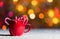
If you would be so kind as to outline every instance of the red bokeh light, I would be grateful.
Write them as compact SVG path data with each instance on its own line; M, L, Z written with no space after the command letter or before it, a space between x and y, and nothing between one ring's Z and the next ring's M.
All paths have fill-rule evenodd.
M0 3L0 7L3 7L4 3L3 1L1 2Z

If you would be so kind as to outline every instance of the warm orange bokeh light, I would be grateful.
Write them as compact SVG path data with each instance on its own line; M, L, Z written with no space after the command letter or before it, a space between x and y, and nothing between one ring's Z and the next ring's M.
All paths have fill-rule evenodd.
M16 4L18 1L19 0L13 0L13 4Z
M23 12L26 12L27 10L26 6L25 8L24 6Z
M23 2L28 2L28 0L23 0Z
M48 18L46 18L45 21L46 22L48 26L46 27L53 27L53 22Z
M42 13L40 13L39 16L40 19L43 19L44 18L44 14Z
M23 5L17 5L16 8L19 12L23 11L24 9Z
M6 30L7 28L4 24L2 27L2 30Z

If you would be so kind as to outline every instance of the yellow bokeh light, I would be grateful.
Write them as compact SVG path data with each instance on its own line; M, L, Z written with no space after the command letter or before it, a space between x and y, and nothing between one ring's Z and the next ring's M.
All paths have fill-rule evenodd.
M35 14L31 14L29 15L30 19L35 19Z
M28 12L29 15L35 12L34 11L33 9L29 9Z
M52 3L54 1L52 0L47 0L47 2Z
M54 14L55 15L53 10L49 10L48 12L48 16L52 18L53 16L54 18Z
M58 24L59 23L59 19L57 18L53 18L52 21L54 24Z
M18 0L13 0L13 2L14 4L18 2Z
M31 3L34 7L35 6L39 3L35 0L32 0Z
M17 5L16 8L18 11L23 11L24 9L23 5Z
M40 19L43 19L44 18L44 14L42 13L40 13L39 16Z
M2 30L6 30L7 28L4 24L2 27Z

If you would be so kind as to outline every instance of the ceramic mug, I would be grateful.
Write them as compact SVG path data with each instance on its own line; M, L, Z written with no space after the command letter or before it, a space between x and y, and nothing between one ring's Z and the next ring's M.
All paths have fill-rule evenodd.
M32 27L31 24L28 24L28 19L24 16L23 16L20 18L15 17L15 19L13 20L7 17L5 18L5 22L9 27L9 31L11 36L20 36L24 33L26 33L30 31ZM25 31L25 27L30 27L26 30L28 31Z

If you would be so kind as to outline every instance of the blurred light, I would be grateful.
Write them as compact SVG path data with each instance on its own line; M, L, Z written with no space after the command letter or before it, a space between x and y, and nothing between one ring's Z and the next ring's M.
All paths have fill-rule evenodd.
M41 0L36 0L37 2L41 2Z
M17 5L16 8L18 11L23 11L24 8L23 5Z
M46 27L53 27L53 24L51 20L52 19L46 18L45 21L46 22L48 26Z
M55 17L59 18L59 10L56 6L54 9L55 15Z
M13 2L14 4L18 2L18 0L13 0Z
M23 0L23 2L28 2L28 0Z
M8 14L9 17L12 17L13 16L13 12L11 10Z
M32 0L31 3L34 7L35 6L39 3L35 0Z
M23 12L26 12L27 10L26 6L25 8L24 6Z
M49 27L53 27L53 23L50 21L48 24Z
M39 16L40 19L43 19L44 18L44 14L42 13L40 13Z
M55 15L53 10L49 10L48 12L48 16L52 18L53 16L54 18L54 14Z
M52 0L46 0L50 3L52 3L54 1Z
M4 3L3 1L1 2L0 3L0 7L3 7Z
M13 0L13 2L18 2L18 0Z
M30 19L35 19L35 14L30 14L29 18L30 16Z
M28 12L29 15L35 12L34 11L33 9L29 9Z
M59 23L59 19L57 18L53 18L52 21L54 24L58 24Z
M2 27L2 30L6 30L7 28L4 24Z

